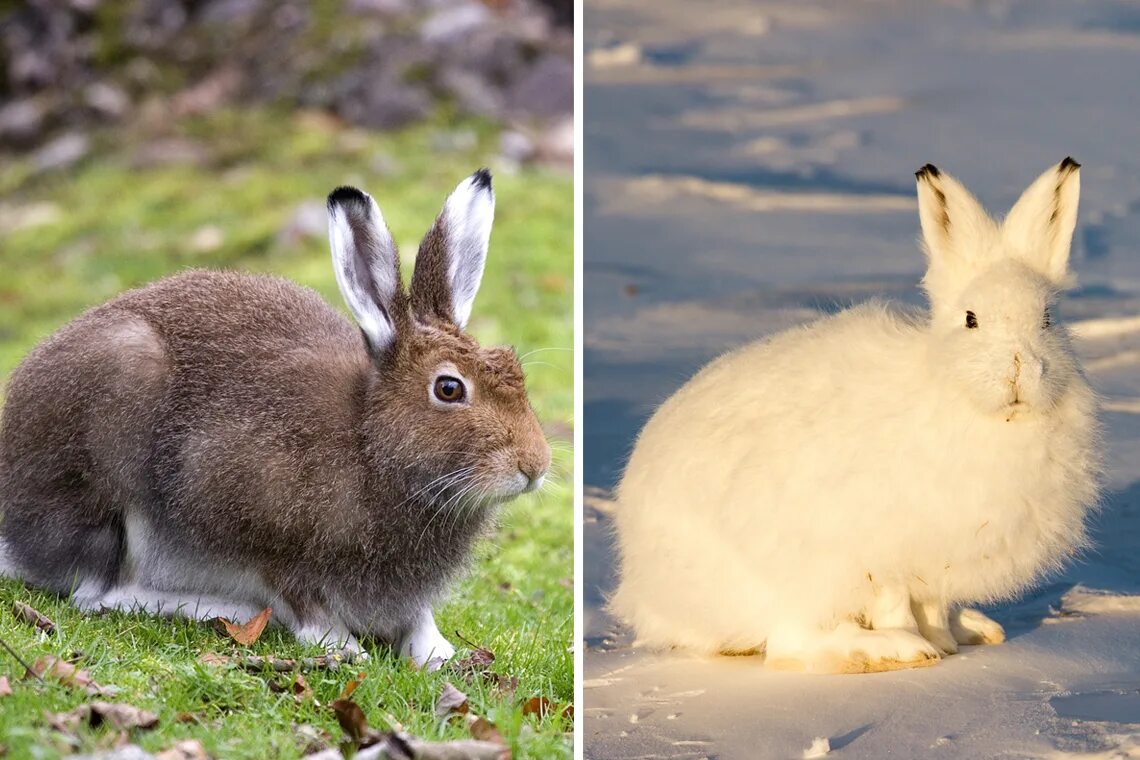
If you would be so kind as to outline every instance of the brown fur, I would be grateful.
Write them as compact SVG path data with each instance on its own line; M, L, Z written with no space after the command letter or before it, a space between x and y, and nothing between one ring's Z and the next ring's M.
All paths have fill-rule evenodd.
M527 400L521 367L510 349L482 347L452 324L400 314L404 324L393 351L381 357L370 357L357 329L313 292L274 277L192 270L125 294L77 318L31 352L12 377L0 429L0 531L27 581L67 594L78 577L95 578L108 587L132 580L124 558L124 515L143 514L169 544L207 562L253 570L302 618L312 609L341 610L354 631L396 640L419 608L437 597L464 564L472 541L486 527L494 499L460 502L438 512L463 484L484 484L508 472L542 473L549 466L549 448ZM443 409L428 398L436 367L450 361L469 381L470 405ZM433 480L469 463L477 469L451 488L423 490Z

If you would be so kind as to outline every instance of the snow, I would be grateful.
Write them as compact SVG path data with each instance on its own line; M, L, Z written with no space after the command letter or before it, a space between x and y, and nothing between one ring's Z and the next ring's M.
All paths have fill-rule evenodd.
M1140 6L1129 2L1042 0L923 2L721 0L717 5L673 0L589 0L586 13L585 438L586 757L595 758L750 758L841 757L1140 758L1140 254L1140 91ZM1081 212L1075 242L1075 265L1080 283L1061 304L1091 379L1105 399L1110 465L1107 501L1096 523L1097 550L1017 603L987 611L1005 626L1010 640L996 647L969 647L932 668L859 676L809 676L765 671L754 657L701 658L642 650L601 608L614 579L609 535L610 495L637 432L652 410L710 358L742 343L875 295L916 303L922 266L912 172L929 161L961 178L993 212L1002 213L1039 172L1070 154L1083 164Z

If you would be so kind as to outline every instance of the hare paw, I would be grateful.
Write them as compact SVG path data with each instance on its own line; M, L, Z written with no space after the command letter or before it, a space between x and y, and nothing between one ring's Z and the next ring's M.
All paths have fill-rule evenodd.
M929 666L937 663L941 656L940 651L915 631L893 628L868 630L846 621L830 631L779 631L769 637L766 647L766 664L768 668L823 673L867 673Z
M430 609L425 609L406 638L401 648L401 653L413 660L418 667L433 671L437 670L455 655L455 647L441 635L437 627Z
M963 608L950 612L950 629L956 641L960 644L968 645L997 644L1005 641L1005 633L1003 627L998 623L977 610L969 608Z

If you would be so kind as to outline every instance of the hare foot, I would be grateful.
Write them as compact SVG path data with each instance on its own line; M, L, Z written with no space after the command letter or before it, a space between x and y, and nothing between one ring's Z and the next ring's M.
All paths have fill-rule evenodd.
M998 623L977 610L969 608L962 608L951 611L949 615L949 625L955 639L958 643L967 645L996 644L1004 642L1005 634L1003 627Z
M941 655L935 647L915 631L893 628L870 630L862 628L852 622L845 622L828 631L807 631L803 629L784 629L773 633L769 638L766 647L766 666L773 669L821 673L867 673L930 666L936 664Z

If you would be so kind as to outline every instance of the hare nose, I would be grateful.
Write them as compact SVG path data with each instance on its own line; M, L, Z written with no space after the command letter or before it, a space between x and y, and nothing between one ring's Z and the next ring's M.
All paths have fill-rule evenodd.
M520 457L518 464L518 471L528 480L527 491L535 490L541 486L549 467L550 461L549 449L547 448L541 451L530 452Z

